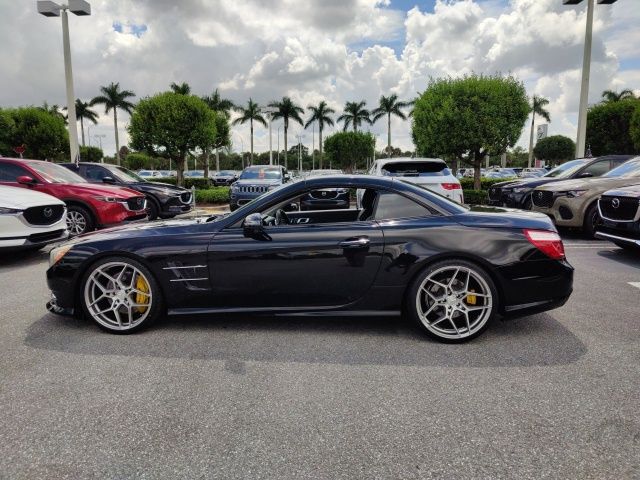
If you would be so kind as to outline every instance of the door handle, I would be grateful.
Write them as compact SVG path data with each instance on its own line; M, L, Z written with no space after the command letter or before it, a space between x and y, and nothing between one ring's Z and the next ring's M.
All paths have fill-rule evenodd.
M370 242L369 238L365 236L359 237L342 241L338 244L341 248L350 249L364 248L368 246Z

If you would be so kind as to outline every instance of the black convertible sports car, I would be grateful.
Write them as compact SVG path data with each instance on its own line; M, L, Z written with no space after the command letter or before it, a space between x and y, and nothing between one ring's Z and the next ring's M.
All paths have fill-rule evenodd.
M319 177L289 184L265 194L232 213L200 220L177 220L132 227L117 227L77 238L51 251L47 280L53 296L47 307L54 313L86 315L107 331L123 333L141 329L164 314L175 315L237 312L295 315L408 315L430 335L443 341L460 342L481 334L493 317L522 315L547 310L563 305L572 291L573 269L565 259L563 245L551 221L545 215L494 208L471 210L423 188L399 179L359 175L351 176ZM352 198L360 198L358 208L332 210L300 211L299 201L310 191L326 188L351 189Z

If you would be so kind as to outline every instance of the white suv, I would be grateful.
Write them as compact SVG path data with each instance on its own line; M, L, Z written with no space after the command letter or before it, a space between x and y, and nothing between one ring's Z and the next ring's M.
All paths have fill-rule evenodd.
M48 194L21 188L0 185L0 250L11 249L37 249L49 243L66 239L68 235L66 220L66 206L62 201Z
M420 185L439 194L459 203L463 203L464 199L460 181L455 177L442 159L424 158L390 158L388 159L379 159L374 162L369 171L370 175L399 177L406 181Z

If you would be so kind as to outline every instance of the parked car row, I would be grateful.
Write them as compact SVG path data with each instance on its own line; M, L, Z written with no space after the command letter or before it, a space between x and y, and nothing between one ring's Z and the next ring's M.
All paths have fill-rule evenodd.
M168 218L193 210L191 191L168 184L149 182L125 168L113 165L96 163L60 164L36 160L0 158L0 186L3 190L0 200L0 247L13 248L39 248L46 244L97 229L150 218Z
M209 177L216 186L227 186L237 180L240 173L234 170L221 170L219 171L209 171ZM137 175L144 179L152 179L171 178L176 177L177 174L175 170L138 170ZM185 170L183 174L185 178L204 178L204 170Z

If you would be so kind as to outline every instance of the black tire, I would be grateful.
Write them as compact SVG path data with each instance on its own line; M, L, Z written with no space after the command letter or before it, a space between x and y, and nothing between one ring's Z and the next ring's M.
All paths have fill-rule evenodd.
M67 207L67 229L68 227L70 237L80 235L95 230L95 221L90 211L86 208L82 206L72 204Z
M586 235L590 238L594 238L595 232L597 227L602 221L597 207L597 203L593 203L586 211L583 224L583 229Z
M522 203L522 209L527 210L532 210L532 201L531 194L529 194Z
M152 197L147 197L147 201L148 219L149 221L154 220L156 220L160 215L160 208L158 202Z
M159 284L148 268L139 261L126 257L113 256L100 259L89 267L82 277L78 290L79 300L84 316L88 319L92 320L100 328L110 333L119 334L127 334L139 331L148 327L156 321L164 311L164 302ZM147 282L150 306L149 311L139 314L142 316L146 313L143 319L129 328L118 328L115 325L111 327L103 321L101 322L90 309L88 296L91 289L87 284L97 270L103 268L109 268L109 264L118 264L127 265L139 271ZM125 284L134 279L129 279L126 275L122 277ZM109 285L114 283L103 277L99 277ZM138 301L138 294L133 292L128 295L135 295L133 301ZM99 303L95 306L101 310L105 307ZM108 297L101 301L112 302ZM125 309L127 305L122 305ZM134 285L138 286L137 281ZM120 267L112 267L116 269Z
M405 310L413 321L429 336L441 342L448 343L463 343L475 338L483 333L497 314L499 307L499 300L495 284L485 270L472 262L460 259L452 259L437 262L428 266L413 280L407 292ZM442 295L437 295L438 300L446 303L434 306L435 300L429 305L423 303L434 297L424 294L423 286L428 289L429 283L428 279L432 276L445 275L448 270L454 271L459 268L461 273L452 275L453 281L453 286L452 294L444 294L445 301L438 298ZM456 289L464 278L465 271L473 272L474 277L469 282L469 286L473 285L478 296L473 296L473 304L469 303L471 295L462 295L463 290ZM448 315L447 309L451 309L452 320L444 320L443 325L455 329L455 333L448 334L439 331L444 328L435 326L440 320L429 322L428 317L430 311L436 316ZM466 321L458 307L475 309L474 312L467 312L466 315L470 320L468 332L459 332L459 330L467 330ZM429 310L424 317L428 320L423 321L423 317L418 308ZM487 304L474 306L478 298L484 298L480 301ZM484 290L489 297L480 297L480 290ZM475 316L476 310L480 315Z

